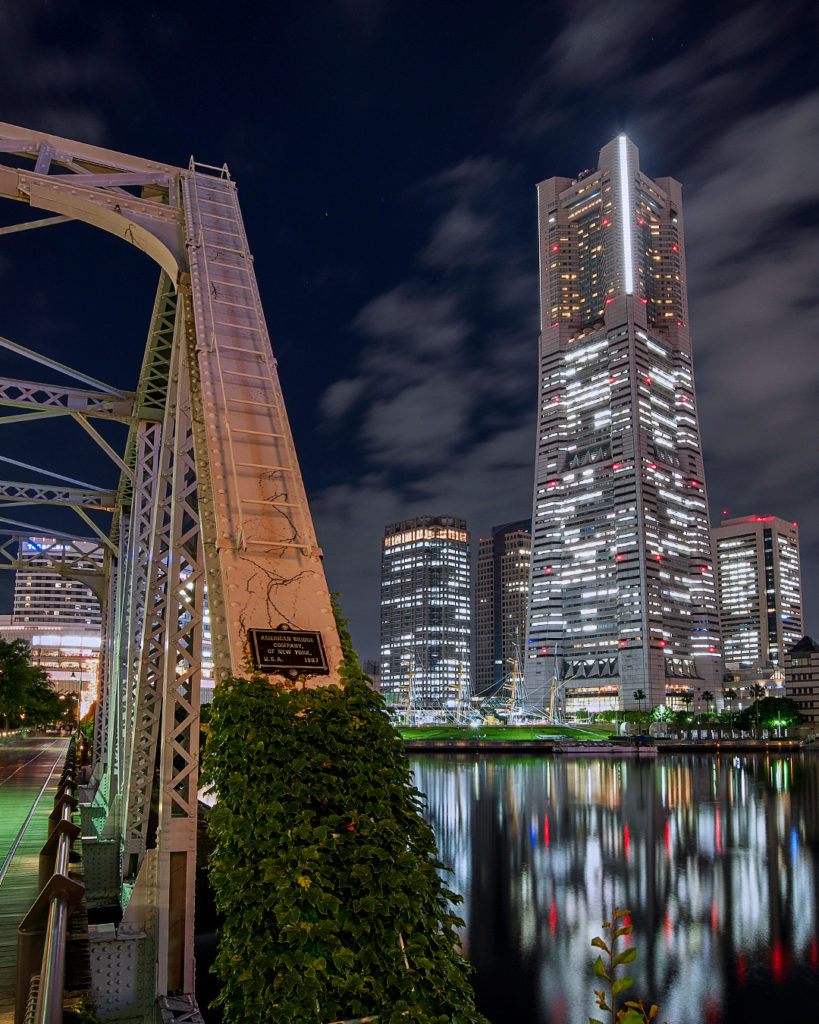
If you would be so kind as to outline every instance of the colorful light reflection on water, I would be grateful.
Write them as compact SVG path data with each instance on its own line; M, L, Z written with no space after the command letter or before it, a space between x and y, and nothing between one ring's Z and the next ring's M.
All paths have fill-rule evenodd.
M752 1024L772 1019L809 1019L819 1003L819 757L803 754L786 757L661 757L654 761L414 757L416 784L425 793L442 860L454 869L449 885L464 896L462 944L477 971L473 979L481 1008L494 1024L578 1024L594 1014L591 938L601 933L601 923L614 905L630 908L638 959L628 970L636 976L633 992L660 1004L660 1019L675 1024Z

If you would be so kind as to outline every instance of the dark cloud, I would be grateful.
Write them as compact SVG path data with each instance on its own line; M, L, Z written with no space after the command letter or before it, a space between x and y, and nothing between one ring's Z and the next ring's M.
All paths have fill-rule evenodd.
M320 20L304 5L279 5L264 23L213 22L188 0L166 7L129 10L108 4L105 17L82 20L76 4L0 4L0 78L5 120L173 163L193 150L215 164L226 159L239 180L244 213L255 248L262 299L271 326L330 584L339 589L362 656L377 653L379 544L385 522L423 511L463 514L475 534L528 514L531 504L537 377L537 246L534 183L593 165L599 148L623 128L633 137L650 176L672 175L683 182L690 300L701 420L710 494L716 508L780 514L801 521L808 616L818 609L815 431L819 114L815 77L816 16L796 1L715 4L711 10L677 0L599 0L588 3L525 1L505 14L483 1L396 5L383 0L335 0ZM72 282L70 299L82 307L72 336L60 280L74 256L67 248L26 302L19 302L17 331L34 345L88 336L87 289ZM94 327L107 306L134 324L143 314L88 271L95 290ZM14 286L14 256L23 236L8 236L0 256L3 287ZM83 353L89 369L112 355Z

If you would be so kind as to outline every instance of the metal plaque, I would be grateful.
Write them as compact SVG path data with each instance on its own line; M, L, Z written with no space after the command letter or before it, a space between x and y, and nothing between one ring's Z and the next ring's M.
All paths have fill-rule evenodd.
M317 675L328 675L329 669L321 634L319 631L295 630L285 627L272 629L248 628L248 634L250 639L254 666L258 671L286 675L294 677L300 674Z

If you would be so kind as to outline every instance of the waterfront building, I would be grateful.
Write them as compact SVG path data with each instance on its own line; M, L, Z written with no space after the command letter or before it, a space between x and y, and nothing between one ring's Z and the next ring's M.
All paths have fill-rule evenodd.
M474 613L474 687L476 694L483 695L496 691L506 676L522 671L521 652L525 644L529 579L531 556L531 523L529 519L493 527L490 536L479 540L475 582Z
M80 624L41 625L14 623L11 615L0 615L0 639L9 643L19 639L26 640L31 650L31 663L46 670L54 689L58 694L78 697L80 716L84 715L98 696L100 665L100 626L87 626Z
M66 626L101 627L100 602L88 586L49 567L66 559L70 560L73 567L93 572L102 570L103 550L98 541L35 536L20 539L18 556L21 566L16 570L12 622L16 625Z
M796 702L801 713L812 723L819 723L819 646L808 636L804 636L785 652L785 696Z
M766 679L776 670L784 668L786 651L800 640L803 629L798 525L777 517L756 515L724 520L711 531L718 586L719 607L725 665L729 673L767 673Z
M462 694L469 692L471 623L470 578L470 538L465 520L449 515L419 515L386 525L382 548L381 575L381 628L380 673L381 689L389 703L416 711L455 705Z
M720 690L722 673L717 608L689 326L681 184L671 178L650 179L640 170L638 148L623 134L602 148L597 168L570 179L554 177L538 184L541 323L539 350L539 408L532 524L533 548L529 603L526 689L533 706L547 706L551 687L564 688L566 710L638 706L633 693L642 689L649 705L663 704L694 690Z

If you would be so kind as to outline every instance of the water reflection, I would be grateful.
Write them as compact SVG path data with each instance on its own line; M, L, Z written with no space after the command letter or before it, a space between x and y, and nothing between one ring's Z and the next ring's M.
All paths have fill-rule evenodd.
M817 883L819 879L819 761L807 754L788 757L662 757L654 762L415 758L416 785L428 796L428 817L435 830L442 859L454 869L452 888L462 893L463 946L477 970L474 980L480 1006L494 1024L557 1024L586 1021L593 1010L590 938L600 933L605 914L615 905L630 907L637 951L635 992L660 1003L662 1018L673 1024L768 1021L773 1008L781 1019L813 1009L819 996L819 949L817 945Z

